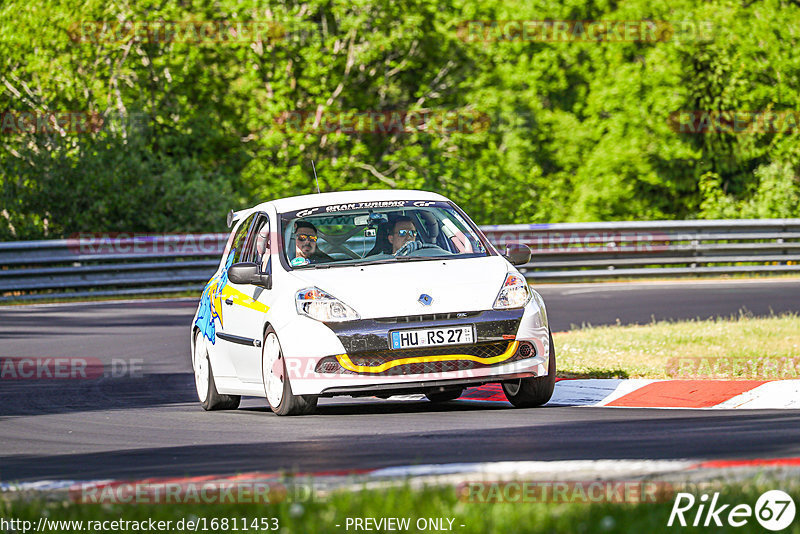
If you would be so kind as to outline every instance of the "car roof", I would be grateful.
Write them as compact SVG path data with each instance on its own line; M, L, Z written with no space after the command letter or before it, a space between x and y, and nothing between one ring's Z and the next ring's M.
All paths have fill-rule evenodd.
M270 205L280 213L298 210L300 209L335 204L355 202L367 202L389 200L418 200L449 201L446 197L436 193L417 190L357 190L353 191L347 191L313 194L277 199L257 205L251 210L264 210Z

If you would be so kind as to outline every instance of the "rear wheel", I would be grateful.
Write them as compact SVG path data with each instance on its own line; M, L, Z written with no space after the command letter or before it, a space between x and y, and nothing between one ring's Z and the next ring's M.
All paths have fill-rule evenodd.
M311 395L296 395L292 393L285 362L276 333L272 327L267 327L262 345L262 376L266 398L273 412L278 415L302 415L312 413L317 406L317 396Z
M216 387L206 344L204 340L202 332L198 330L195 335L193 362L193 366L197 393L202 406L206 411L217 410L235 409L240 405L240 396L218 394Z
M556 365L555 352L552 334L549 332L549 357L548 374L541 377L534 377L512 380L501 383L506 397L515 407L524 408L541 406L547 403L552 396L554 390L556 374Z
M432 402L438 403L443 402L451 401L456 399L460 397L463 392L463 388L459 388L455 389L448 389L441 391L430 391L425 393L425 396Z

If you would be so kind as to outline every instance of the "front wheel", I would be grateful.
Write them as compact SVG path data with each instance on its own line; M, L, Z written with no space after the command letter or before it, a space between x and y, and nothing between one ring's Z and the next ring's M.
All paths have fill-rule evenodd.
M269 327L266 331L262 345L262 377L266 398L273 412L278 415L305 415L313 412L317 404L317 396L311 395L294 395L291 390L290 382L285 363L277 336L273 328Z
M227 395L219 394L216 387L206 344L204 341L202 332L198 330L195 335L193 361L193 365L196 388L199 400L204 410L210 411L215 410L220 410L235 409L239 406L241 397L237 395Z
M501 383L506 397L515 407L521 408L536 407L546 404L552 396L554 390L556 374L556 365L555 352L552 334L549 331L549 356L548 375L540 377L534 377L512 380Z

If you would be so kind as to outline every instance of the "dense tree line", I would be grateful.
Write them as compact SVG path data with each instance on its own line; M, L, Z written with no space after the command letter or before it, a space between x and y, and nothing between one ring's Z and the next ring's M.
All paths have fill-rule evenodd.
M103 0L14 0L0 6L0 170L3 205L0 229L2 239L57 237L80 231L204 231L224 228L224 212L263 200L315 191L310 162L315 160L322 191L368 188L417 188L441 192L456 200L480 223L544 222L637 219L798 216L800 152L797 118L800 107L800 6L788 0L536 0L529 2L442 0L309 0L305 1L209 0L110 2Z

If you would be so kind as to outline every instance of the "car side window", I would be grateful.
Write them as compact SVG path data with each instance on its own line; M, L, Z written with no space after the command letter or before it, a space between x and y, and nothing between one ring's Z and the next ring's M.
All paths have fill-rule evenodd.
M234 236L233 247L234 253L233 264L247 260L243 260L246 241L248 230L252 224L255 215L251 215L248 219L243 222L237 231L235 238Z
M251 227L243 251L242 261L255 263L259 265L260 271L264 274L271 274L270 253L270 228L268 216L260 214Z

